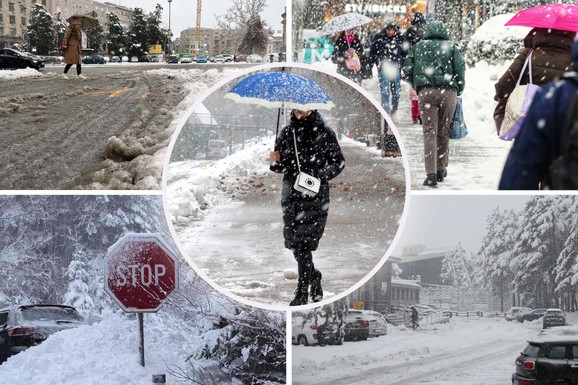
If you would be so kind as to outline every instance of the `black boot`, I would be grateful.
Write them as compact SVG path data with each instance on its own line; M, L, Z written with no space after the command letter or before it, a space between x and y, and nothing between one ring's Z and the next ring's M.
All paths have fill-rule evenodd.
M445 169L439 170L438 170L436 174L438 183L439 182L443 182L445 178L446 176L447 178L447 169L443 168Z
M423 184L425 186L433 187L437 186L437 174L433 173L431 174L427 174L427 178L425 180Z
M319 271L315 269L312 274L312 278L310 294L311 298L313 302L318 302L322 300L323 298L323 290L321 286L322 273Z
M295 298L290 302L290 306L297 306L304 305L308 303L308 284L305 284L301 282L299 282L296 290L295 291Z

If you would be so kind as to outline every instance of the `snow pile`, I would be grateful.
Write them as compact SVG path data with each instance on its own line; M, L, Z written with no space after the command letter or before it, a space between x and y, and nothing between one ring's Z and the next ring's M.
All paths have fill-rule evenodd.
M7 70L0 70L0 79L4 79L13 80L22 78L33 77L39 77L43 76L43 73L31 68L25 68L27 69Z
M100 323L62 331L51 336L41 344L9 358L0 368L0 384L37 385L41 384L78 385L124 385L149 384L153 374L169 373L177 369L176 364L185 367L185 361L199 340L198 333L191 332L185 323L173 328L159 327L151 324L149 320L157 315L145 315L145 368L141 367L139 361L138 322L136 318L129 320L124 317L112 315Z
M523 39L531 29L527 27L513 26L505 26L505 23L509 21L515 14L502 14L493 17L482 24L475 32L468 43L465 55L465 59L468 66L472 67L483 60L490 64L498 64L511 61L519 52L523 47Z
M192 222L201 220L204 216L206 209L219 205L234 203L230 194L248 187L245 182L248 176L258 173L268 172L268 156L271 149L270 139L263 140L223 159L214 162L196 161L197 160L175 162L169 163L167 177L167 194L168 210L175 225L186 226Z

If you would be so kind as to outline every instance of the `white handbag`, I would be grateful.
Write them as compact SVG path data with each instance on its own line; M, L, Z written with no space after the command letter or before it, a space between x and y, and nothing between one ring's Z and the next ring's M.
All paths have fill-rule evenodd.
M300 168L299 155L295 133L293 129L293 134L297 163L299 173L295 181L293 188L298 191L304 194L312 197L316 195L319 191L321 183L320 179L301 171Z

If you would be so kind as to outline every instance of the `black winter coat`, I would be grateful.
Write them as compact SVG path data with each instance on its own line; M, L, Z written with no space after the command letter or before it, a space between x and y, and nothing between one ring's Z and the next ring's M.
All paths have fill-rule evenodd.
M362 67L364 66L365 58L363 46L357 35L350 45L344 38L345 34L341 32L335 43L331 59L333 63L337 64L337 73L342 75L360 84L362 79L363 73L361 69L357 71L353 71L347 68L345 55L349 48L353 48L360 60Z
M402 67L406 52L403 47L403 42L398 33L397 33L391 37L388 36L384 29L382 31L376 34L371 42L370 53L370 61L379 68L382 62L387 61L396 64L399 69Z
M333 130L326 126L320 114L315 110L310 116L301 121L292 116L289 126L282 129L277 140L276 150L280 152L280 162L271 164L270 169L275 172L284 173L281 197L281 203L283 214L285 247L289 249L316 250L320 239L323 234L327 218L330 200L329 195L329 181L339 175L345 166L345 160ZM298 172L294 142L293 132L295 132L299 154L299 160L302 171L322 179L319 193L313 197L306 196L293 188Z

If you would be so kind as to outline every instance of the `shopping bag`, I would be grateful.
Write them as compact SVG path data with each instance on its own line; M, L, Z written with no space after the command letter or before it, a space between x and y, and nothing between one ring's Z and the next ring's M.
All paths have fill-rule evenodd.
M535 94L541 87L532 83L532 70L531 57L532 53L531 51L525 62L518 79L515 87L508 99L505 109L504 119L501 126L498 134L500 139L508 141L513 140L517 135L524 121ZM527 65L529 69L529 81L527 85L520 85L521 78Z
M353 71L356 72L361 69L361 62L359 57L355 51L353 51L352 56L348 58L345 62L348 69Z
M468 133L467 126L464 119L463 112L462 103L462 99L458 97L454 116L452 122L449 129L449 139L461 139L467 136Z

